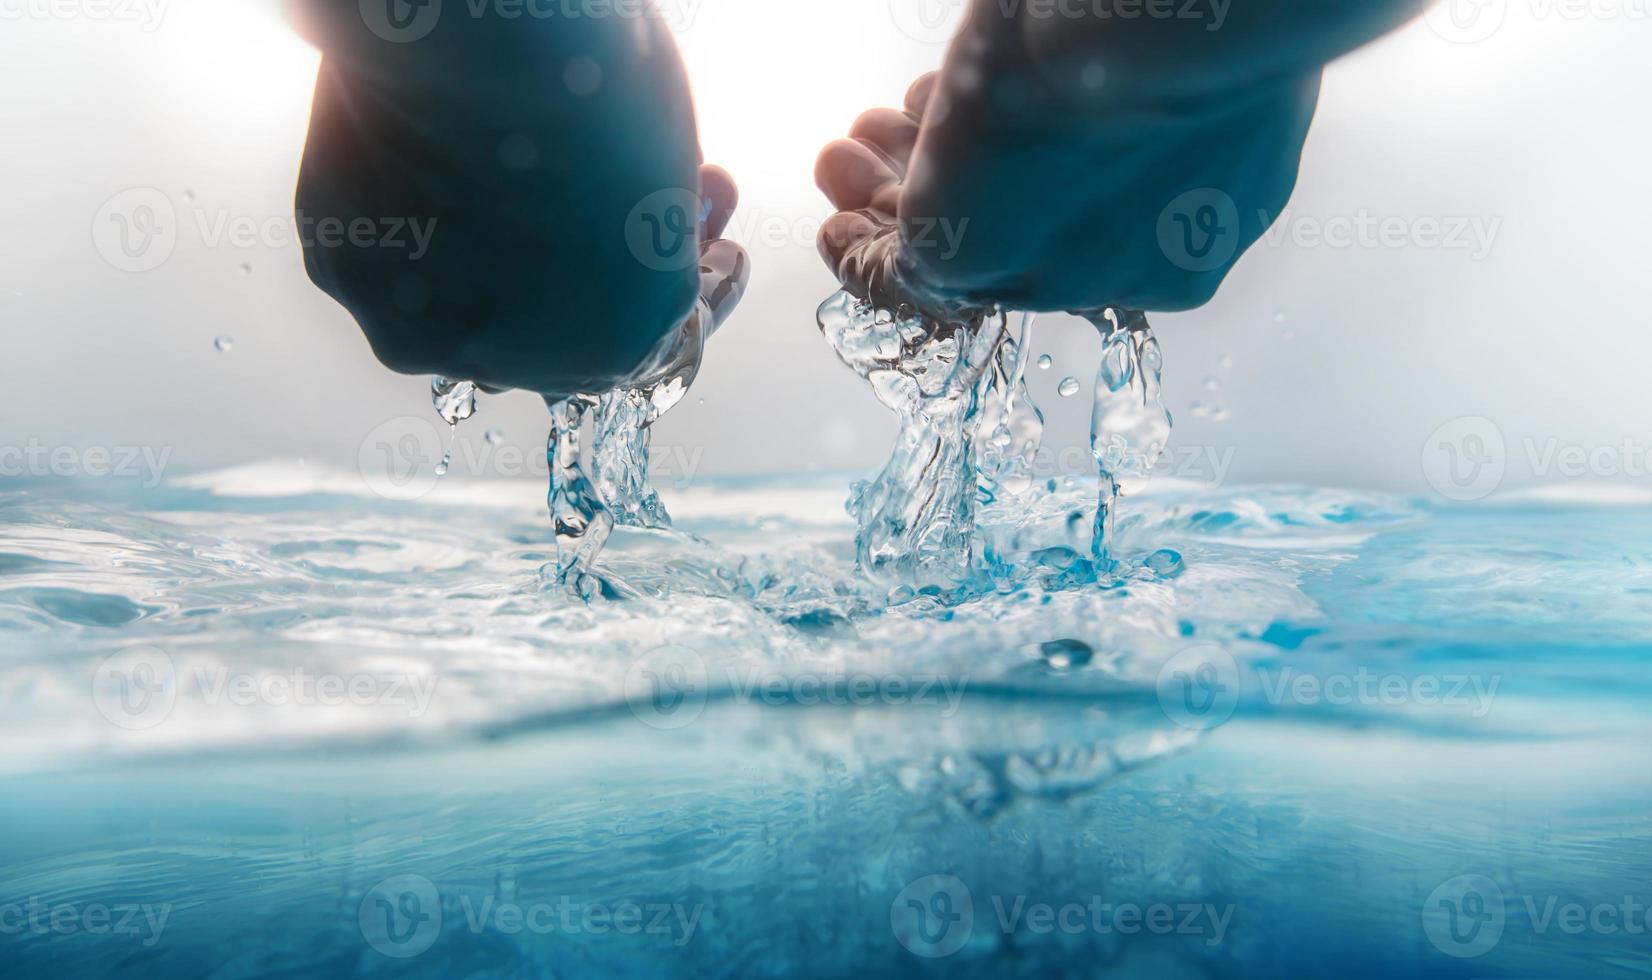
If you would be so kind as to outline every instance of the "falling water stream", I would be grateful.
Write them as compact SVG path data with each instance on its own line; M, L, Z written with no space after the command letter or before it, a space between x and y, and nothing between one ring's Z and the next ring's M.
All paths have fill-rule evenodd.
M965 595L1055 557L1046 549L1024 555L1006 554L1004 546L976 535L978 508L1038 491L1032 465L1042 437L1043 419L1024 384L1033 317L1023 314L1019 330L1008 330L1009 314L998 309L937 316L906 308L892 313L841 290L822 305L818 317L822 333L842 361L870 384L880 401L899 416L901 428L891 460L876 480L856 485L849 507L858 520L857 557L864 572L891 586ZM1086 316L1103 335L1103 354L1095 386L1092 447L1101 479L1086 556L1064 555L1061 562L1080 578L1104 576L1114 565L1112 530L1117 497L1144 487L1167 445L1172 423L1161 396L1162 354L1143 313L1109 309Z

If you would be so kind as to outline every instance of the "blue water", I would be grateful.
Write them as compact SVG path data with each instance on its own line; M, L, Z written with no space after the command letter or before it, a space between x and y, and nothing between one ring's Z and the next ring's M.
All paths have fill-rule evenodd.
M0 492L0 971L9 976L744 976L748 975L1633 977L1652 967L1652 717L1643 664L1652 648L1652 509L1529 501L1465 508L1334 490L1154 487L1119 511L1120 578L1104 587L1029 584L953 606L914 596L892 608L856 574L842 480L705 486L669 501L683 535L617 530L599 564L612 589L586 606L546 580L554 552L537 485L454 485L416 506L374 500L350 480L253 469L139 493L45 484ZM1058 536L1096 488L1073 484L1028 512L986 518Z

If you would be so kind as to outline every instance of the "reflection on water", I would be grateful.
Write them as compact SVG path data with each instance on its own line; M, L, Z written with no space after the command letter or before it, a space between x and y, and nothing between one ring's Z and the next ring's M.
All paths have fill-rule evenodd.
M1455 510L1329 490L1207 490L1162 484L1134 500L1115 530L1121 574L1106 587L1074 586L1058 566L959 605L916 592L895 603L860 578L840 483L765 483L697 490L671 499L679 533L618 529L598 564L609 589L583 604L544 580L555 549L530 486L415 507L321 491L236 497L227 478L125 500L49 486L0 494L0 784L0 948L18 975L748 975L752 973L1191 976L1631 976L1645 972L1652 887L1644 656L1652 639L1652 513L1552 505ZM1094 484L980 514L985 536L1069 541L1072 514L1094 511Z

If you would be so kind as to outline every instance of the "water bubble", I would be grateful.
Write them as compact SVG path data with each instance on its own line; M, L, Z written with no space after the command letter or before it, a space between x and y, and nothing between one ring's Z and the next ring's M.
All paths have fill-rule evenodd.
M1180 576L1185 570L1185 566L1182 556L1177 552L1171 549L1161 549L1148 556L1144 563L1146 568L1163 578L1174 578Z
M486 431L484 438L487 444L491 446L499 446L504 440L504 434L502 430L498 428L493 428Z
M253 271L253 266L249 263L242 263L239 267L239 273L242 278L247 278L251 276Z
M1231 354L1221 354L1218 359L1218 365L1223 371L1231 370L1234 365L1234 360Z
M1075 377L1067 377L1060 384L1058 388L1059 395L1064 398L1069 398L1078 394L1081 389L1081 384Z
M232 336L226 334L215 337L214 346L217 351L221 353L226 353L232 350L235 342Z
M1041 655L1047 665L1053 669L1064 671L1089 665L1094 660L1094 651L1087 643L1074 639L1063 639L1044 643L1040 648Z
M1038 366L1040 370L1050 370L1054 364L1052 355L1044 354L1038 360Z
M1273 318L1273 322L1278 325L1284 325L1288 319L1287 315L1283 310L1275 311Z
M1221 388L1221 381L1213 376L1205 378L1203 385L1204 389L1209 392L1218 392Z
M194 203L196 199L196 195L194 191L190 189L186 189L183 193L183 197L186 203Z

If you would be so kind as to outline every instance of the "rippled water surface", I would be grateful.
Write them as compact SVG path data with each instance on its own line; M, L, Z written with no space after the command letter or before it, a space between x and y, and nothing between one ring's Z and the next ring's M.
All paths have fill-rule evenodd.
M219 474L139 495L49 484L0 492L0 884L0 954L18 975L734 976L772 973L1078 976L1642 976L1652 964L1652 824L1646 655L1652 648L1652 509L1528 503L1461 509L1331 490L1156 487L1119 511L1116 582L1069 587L1058 564L1021 585L959 604L863 584L842 480L705 487L669 500L681 534L618 530L598 564L609 588L587 605L557 586L541 487L456 485L420 505L364 497L355 484L263 469ZM1075 485L983 519L989 530L1063 541L1096 487ZM133 910L100 928L92 906Z

